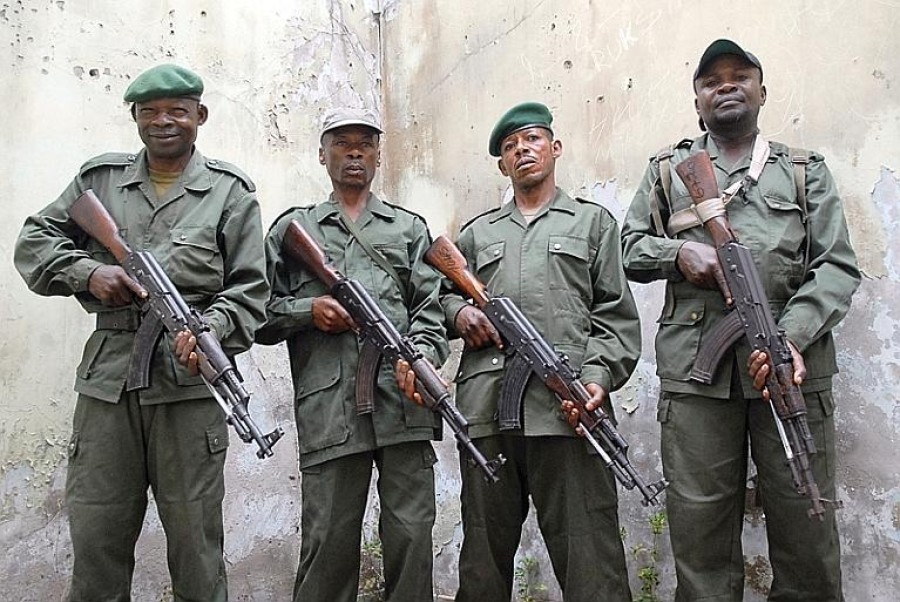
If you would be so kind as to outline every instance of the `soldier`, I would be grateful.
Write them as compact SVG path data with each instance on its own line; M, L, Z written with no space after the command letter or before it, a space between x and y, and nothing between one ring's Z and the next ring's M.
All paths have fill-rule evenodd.
M498 401L506 364L499 335L481 310L449 290L441 297L447 324L466 342L457 378L457 404L470 425L470 434L487 457L501 454L507 458L499 483L487 484L477 469L461 460L464 539L460 555L458 602L509 602L512 594L515 555L531 497L555 573L566 601L626 602L631 600L617 513L617 495L614 477L565 421L558 401L544 384L533 378L525 392L522 429L501 431L498 421ZM457 244L478 278L489 286L493 295L508 296L544 336L577 367L592 397L590 408L601 405L612 415L609 393L624 385L640 356L640 329L636 307L622 268L618 226L609 212L597 204L570 197L555 185L555 166L563 147L551 129L552 115L544 104L530 102L514 106L501 117L490 135L489 153L498 158L499 171L513 184L514 200L479 216L462 227Z
M268 273L273 286L266 325L256 338L265 345L287 340L294 386L302 482L301 557L294 592L295 601L355 602L357 598L362 523L373 464L377 467L380 505L379 533L382 544L386 601L421 601L433 599L432 529L435 519L434 453L430 440L440 437L439 416L413 402L415 383L410 367L382 365L375 395L374 413L357 414L355 381L361 346L349 314L314 275L282 253L282 241L290 220L297 220L325 251L341 273L360 282L379 303L401 333L406 333L432 363L439 366L449 354L438 301L439 277L422 259L432 240L423 218L371 194L371 185L380 164L380 138L383 131L375 114L368 110L341 108L327 112L321 132L319 158L332 181L333 193L321 204L291 209L275 221L266 240Z
M195 338L186 332L159 344L152 359L149 389L125 391L127 365L141 317L134 300L146 293L99 243L90 238L68 217L67 208L87 189L93 189L120 227L120 232L132 249L151 251L186 300L202 311L228 355L238 354L251 346L255 329L262 323L268 294L258 205L251 180L232 164L205 158L194 146L198 128L207 121L208 109L200 100L204 85L195 72L170 64L153 67L136 78L124 93L145 148L136 154L108 153L89 160L57 200L26 220L16 244L15 265L31 290L42 295L75 296L87 312L96 315L96 329L86 343L74 386L78 395L68 456L66 502L74 551L74 565L69 601L130 600L135 546L148 504L147 489L151 487L165 533L174 600L227 601L227 589L223 550L224 465L228 438L225 416L196 372Z
M860 279L837 189L821 155L766 141L759 133L758 115L767 98L759 59L730 40L716 40L703 52L693 77L696 108L704 134L693 140L685 140L652 159L623 224L625 273L636 282L666 280L666 294L656 341L657 369L662 384L657 417L661 421L663 470L671 483L666 500L677 576L676 600L742 600L744 575L741 529L743 520L748 443L758 473L774 579L769 600L842 601L839 542L833 509L828 509L823 524L807 519L809 500L795 492L771 411L755 388L762 388L766 369L763 358L747 367L750 349L743 341L727 353L709 386L689 379L699 345L723 316L722 272L710 237L690 209L692 199L672 167L695 150L707 150L712 158L721 190L739 185L727 207L728 219L742 241L752 251L774 313L792 348L796 384L801 384L818 453L813 456L813 472L823 498L835 498L832 375L837 372L832 331L846 313Z

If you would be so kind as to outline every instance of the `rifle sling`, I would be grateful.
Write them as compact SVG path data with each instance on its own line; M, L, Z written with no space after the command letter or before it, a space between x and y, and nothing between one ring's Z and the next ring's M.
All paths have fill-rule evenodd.
M353 220L348 218L342 210L339 213L339 220L365 251L396 283L404 301L408 301L406 288L400 279L399 275L384 255L375 248L368 240Z

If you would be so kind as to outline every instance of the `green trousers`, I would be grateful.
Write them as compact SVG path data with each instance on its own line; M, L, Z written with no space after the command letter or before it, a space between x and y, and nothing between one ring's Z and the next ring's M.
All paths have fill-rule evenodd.
M68 602L129 602L132 576L135 565L134 550L143 523L148 501L147 490L151 488L166 535L168 564L175 602L221 602L227 600L226 574L223 559L223 526L224 466L228 434L222 411L211 398L140 407L135 394L124 394L116 405L82 395L78 397L74 417L66 486L66 502L74 551L74 566Z
M478 467L470 465L461 453L463 540L459 563L459 589L455 598L457 602L510 602L513 590L514 559L521 537L522 526L528 514L530 497L536 509L538 522L565 602L630 602L631 598L617 512L617 495L614 477L597 456L589 453L586 441L572 437L526 437L514 435L499 435L476 439L476 444L487 458L502 454L508 460L499 473L500 481L490 484L485 482Z
M662 393L659 406L664 474L671 484L667 491L667 509L677 577L676 601L735 602L743 600L744 562L741 539L745 500L748 443L757 470L765 517L770 561L774 578L768 600L782 602L842 602L839 537L833 508L827 509L824 522L808 518L809 500L796 493L770 407L757 396L745 400L736 382L729 401L684 394ZM835 457L833 412L834 404L830 391L806 395L809 425L818 451L812 461L814 477L824 498L835 498Z
M377 488L380 503L379 534L382 547L386 602L431 602L433 598L433 567L432 530L436 516L433 466L437 458L429 441L417 441L380 448L372 452L349 455L306 468L302 472L302 502L300 559L294 591L294 602L356 602L359 583L361 534L373 464L378 469Z

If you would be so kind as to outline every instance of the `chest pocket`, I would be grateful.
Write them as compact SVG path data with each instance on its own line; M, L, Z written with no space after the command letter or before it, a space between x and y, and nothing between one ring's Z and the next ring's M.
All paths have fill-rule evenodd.
M492 281L499 269L505 253L505 241L500 241L488 245L477 252L475 260L475 271L480 280L485 283L488 289L492 289Z
M576 290L582 298L588 298L591 288L590 259L590 246L586 240L579 238L567 236L550 236L548 244L549 266L549 288L559 290Z
M172 229L170 256L167 263L167 272L170 278L183 294L189 291L204 293L211 295L217 293L222 289L224 278L223 260L217 244L215 228L207 226L185 226Z
M374 249L384 257L393 269L399 281L375 261L371 262L373 273L373 279L384 310L388 312L397 327L403 329L407 328L407 304L406 299L408 295L410 275L411 271L409 255L406 245L401 243L373 243Z
M782 251L787 255L797 257L804 247L805 231L805 216L799 205L792 201L768 193L764 198L767 209L767 221L766 226L770 239L771 248Z

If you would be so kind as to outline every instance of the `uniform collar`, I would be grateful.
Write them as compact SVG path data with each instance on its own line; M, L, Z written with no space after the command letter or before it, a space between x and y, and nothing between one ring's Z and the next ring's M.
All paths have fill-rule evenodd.
M538 216L542 215L547 212L562 212L571 215L575 215L577 211L576 202L567 194L557 186L555 196L546 207L539 212ZM515 204L513 199L500 208L489 220L491 224L505 218L509 218L515 209Z
M191 157L182 174L181 181L185 189L202 192L212 188L212 174L209 168L216 166L216 161L207 159L194 147ZM136 155L128 156L134 161L126 167L119 182L120 188L149 181L149 173L146 147Z
M370 193L366 203L366 210L375 215L387 221L393 221L396 217L396 210L386 203L381 200L376 194ZM335 199L332 192L327 201L318 205L315 210L316 220L320 223L327 219L337 219L341 211L338 203Z

